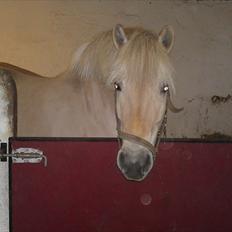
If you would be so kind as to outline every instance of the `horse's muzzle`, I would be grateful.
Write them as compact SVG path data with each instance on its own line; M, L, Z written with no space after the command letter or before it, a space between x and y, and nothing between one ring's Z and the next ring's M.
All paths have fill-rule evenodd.
M153 166L153 155L149 150L145 149L141 149L140 151L135 154L136 153L125 150L120 150L118 154L117 163L119 168L123 174L125 178L129 180L140 181L144 179L148 174L152 168Z

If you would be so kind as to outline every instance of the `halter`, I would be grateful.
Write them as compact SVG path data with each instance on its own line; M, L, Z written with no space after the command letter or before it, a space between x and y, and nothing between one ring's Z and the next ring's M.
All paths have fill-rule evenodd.
M165 85L164 90L165 95L166 93L166 97L165 110L163 115L161 124L157 133L157 135L155 143L153 144L146 140L138 136L124 132L121 129L121 121L118 115L117 104L117 100L118 96L117 92L118 92L117 88L115 88L114 99L115 97L115 112L116 124L116 128L118 135L118 137L120 148L122 144L121 140L126 140L137 144L142 146L146 148L153 154L153 158L155 158L155 155L158 151L158 146L160 142L162 134L164 134L165 139L166 137L167 115L167 109L169 108L172 112L177 113L183 110L183 108L177 109L172 103L170 97L169 87Z

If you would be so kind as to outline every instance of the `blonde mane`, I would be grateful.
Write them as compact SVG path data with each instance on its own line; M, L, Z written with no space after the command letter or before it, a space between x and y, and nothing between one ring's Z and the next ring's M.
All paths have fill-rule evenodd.
M89 43L76 55L74 57L71 68L71 72L75 74L76 73L83 79L97 78L107 84L110 84L116 81L132 81L139 84L143 81L150 83L158 80L167 83L174 91L173 78L173 68L169 61L169 58L167 53L158 40L157 34L141 28L129 28L125 30L128 41L125 45L118 49L114 46L113 39L112 30L102 33L97 36Z

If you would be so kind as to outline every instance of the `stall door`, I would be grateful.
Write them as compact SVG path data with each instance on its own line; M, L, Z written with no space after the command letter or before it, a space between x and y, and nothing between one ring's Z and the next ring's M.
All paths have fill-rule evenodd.
M232 231L232 143L175 142L161 143L155 166L148 177L143 182L134 182L125 180L116 166L116 156L118 148L117 140L98 140L36 139L30 140L17 138L11 140L11 146L13 150L22 147L34 148L43 151L47 158L47 168L43 162L35 164L24 163L11 165L11 232L18 232L153 232L227 232Z

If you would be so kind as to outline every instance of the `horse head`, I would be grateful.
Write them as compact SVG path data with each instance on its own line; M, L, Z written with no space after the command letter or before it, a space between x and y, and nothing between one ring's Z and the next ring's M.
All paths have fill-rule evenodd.
M153 167L156 151L162 131L166 127L167 108L169 108L174 112L178 112L182 109L178 109L171 103L170 92L174 90L172 78L173 69L169 60L168 55L173 45L173 40L174 34L172 28L169 26L164 27L158 35L152 32L139 29L132 31L123 29L122 25L116 25L113 31L113 41L118 53L114 64L112 68L110 79L115 89L115 112L117 123L117 128L118 136L122 142L117 158L117 164L122 173L127 179L139 181L144 179Z

